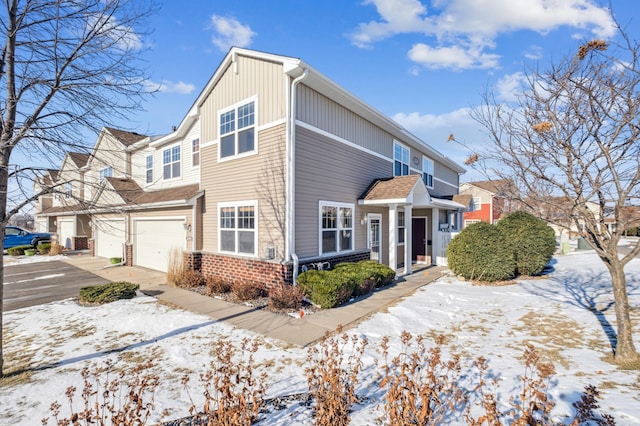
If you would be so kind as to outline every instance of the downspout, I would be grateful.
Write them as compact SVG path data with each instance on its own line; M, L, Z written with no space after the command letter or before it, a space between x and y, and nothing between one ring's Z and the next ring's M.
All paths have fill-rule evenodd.
M295 252L295 155L296 123L296 86L309 75L308 69L305 68L302 75L294 79L291 84L290 97L290 109L287 122L289 126L289 142L287 145L287 176L288 180L287 209L287 224L285 244L286 246L285 250L290 256L293 262L293 283L295 286L297 280L299 263L298 257Z

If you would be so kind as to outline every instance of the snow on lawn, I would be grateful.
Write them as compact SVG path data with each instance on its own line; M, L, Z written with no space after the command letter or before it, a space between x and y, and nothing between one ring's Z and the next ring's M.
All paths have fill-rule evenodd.
M369 345L364 355L358 394L368 398L354 409L351 424L374 425L381 414L378 404L381 393L378 387L379 376L374 364L382 337L389 335L392 355L400 349L400 333L405 330L414 334L445 335L445 351L463 354L463 368L470 369L474 359L481 355L488 359L491 372L499 378L499 394L502 402L519 392L518 376L525 372L520 359L526 343L533 343L556 367L557 374L552 379L551 394L556 404L553 414L560 422L573 414L572 406L588 383L601 390L600 410L613 414L619 425L640 424L640 371L619 370L605 359L611 350L609 339L615 326L608 273L593 251L555 258L551 278L526 281L503 287L475 286L448 276L420 289L414 294L347 332L369 338ZM64 392L70 384L82 390L81 369L86 366L103 366L107 359L113 360L116 369L130 369L133 363L153 359L162 383L156 393L154 423L165 409L170 413L165 420L187 416L190 402L181 384L181 376L191 375L190 393L199 405L202 401L198 377L211 360L210 345L219 339L229 339L240 348L243 337L259 340L256 368L269 374L267 397L305 392L307 388L305 372L306 350L284 344L210 319L161 304L150 296L97 307L81 307L70 300L5 313L5 368L12 370L28 367L48 367L10 377L1 384L0 424L33 425L49 415L49 405L56 400L66 409ZM261 414L261 425L313 424L311 408L292 403L287 409ZM636 344L640 347L640 260L635 259L626 267ZM464 424L459 419L449 419L452 424ZM78 396L76 409L81 409Z

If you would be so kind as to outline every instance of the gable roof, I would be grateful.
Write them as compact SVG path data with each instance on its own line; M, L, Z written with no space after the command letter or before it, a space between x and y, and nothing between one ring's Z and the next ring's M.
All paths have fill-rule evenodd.
M459 203L465 206L465 207L469 207L471 203L472 198L472 194L457 194L452 197L452 201Z
M366 201L393 200L405 200L409 198L418 181L422 176L415 174L414 175L400 176L388 179L379 179L374 181L365 194L362 199Z
M125 146L130 146L148 137L147 135L143 135L135 132L131 132L110 127L104 127L104 129L110 133L114 138L120 142Z
M193 184L184 186L153 191L144 191L133 179L108 177L106 179L113 189L123 200L128 205L146 205L156 203L162 203L176 201L187 201L199 194L199 184Z
M462 184L468 184L492 193L496 194L502 191L505 191L514 185L509 179L498 179L496 180L492 180L478 181L466 182Z
M90 157L90 154L85 153L73 152L68 152L68 157L72 160L76 167L80 168L84 167L87 163Z

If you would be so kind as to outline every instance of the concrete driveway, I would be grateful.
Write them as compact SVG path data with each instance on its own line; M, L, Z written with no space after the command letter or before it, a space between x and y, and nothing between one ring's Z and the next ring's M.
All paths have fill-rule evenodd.
M45 262L6 266L4 276L4 310L9 311L65 299L72 297L78 297L80 288L86 286L104 284L110 281L64 261Z

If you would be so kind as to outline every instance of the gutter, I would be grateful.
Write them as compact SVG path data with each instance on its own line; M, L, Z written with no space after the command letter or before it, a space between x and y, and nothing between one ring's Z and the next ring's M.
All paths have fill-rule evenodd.
M290 110L287 118L287 122L289 134L286 154L287 186L287 190L286 209L287 213L285 246L286 258L291 258L293 262L293 283L295 286L298 274L299 259L295 252L295 166L296 114L296 88L299 83L306 79L309 74L308 68L304 68L302 74L293 80L291 84L290 94Z

